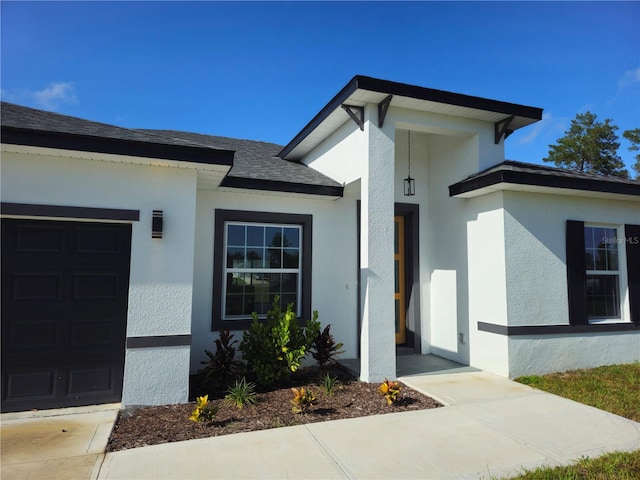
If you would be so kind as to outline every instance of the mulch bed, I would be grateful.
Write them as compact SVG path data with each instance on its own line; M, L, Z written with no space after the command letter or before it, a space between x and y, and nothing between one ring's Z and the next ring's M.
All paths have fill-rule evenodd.
M339 378L340 384L332 397L325 394L317 373L301 372L292 379L290 383L268 390L258 391L258 404L240 409L224 405L223 394L217 399L208 399L221 407L213 423L208 425L197 424L189 420L196 403L145 407L121 412L111 435L106 451L109 452L158 444L261 430L279 427L397 412L435 408L443 406L433 399L403 385L399 400L392 405L388 405L385 398L378 391L379 384L363 383L345 372L337 370L330 373ZM316 392L317 400L308 412L301 414L292 413L291 402L293 395L291 388L302 386Z

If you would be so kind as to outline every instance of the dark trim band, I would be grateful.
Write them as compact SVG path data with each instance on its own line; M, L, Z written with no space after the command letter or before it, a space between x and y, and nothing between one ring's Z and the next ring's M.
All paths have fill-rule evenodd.
M604 177L600 179L583 178L571 175L564 172L554 175L547 172L528 172L509 170L499 170L490 173L480 174L449 186L449 196L453 197L484 188L495 186L499 184L510 184L578 190L609 193L640 196L640 184L625 183L609 180Z
M585 325L544 325L522 326L506 326L483 322L478 322L477 325L479 331L508 336L539 335L570 334L595 333L626 332L640 332L640 327L632 323L595 324Z
M2 143L9 144L100 153L172 160L214 165L232 166L235 151L221 150L206 147L175 145L168 143L157 143L65 133L33 130L11 127L2 127Z
M128 337L126 340L126 348L130 349L149 348L183 346L191 346L191 334L184 334L182 335L152 336L142 337Z
M344 192L344 187L340 186L330 186L314 185L277 181L226 176L221 183L222 187L242 188L245 189L293 193L319 195L335 197L342 197Z
M134 221L139 221L140 214L140 210L112 209L102 208L84 207L49 205L2 202L0 205L0 213L4 215L32 216L39 217L68 218L96 219L105 220Z

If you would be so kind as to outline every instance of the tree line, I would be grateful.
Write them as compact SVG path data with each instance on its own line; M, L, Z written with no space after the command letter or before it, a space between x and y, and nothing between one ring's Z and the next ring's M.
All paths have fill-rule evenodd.
M550 146L548 157L544 158L544 162L554 162L558 167L580 172L593 173L624 178L630 178L629 172L618 154L618 150L620 146L619 138L616 132L619 128L608 118L603 122L597 120L597 116L588 111L577 115L571 122L570 127L562 138L558 139L556 144ZM623 131L623 137L631 143L629 151L640 152L640 128ZM635 153L635 163L631 166L636 173L636 179L640 179L640 153Z

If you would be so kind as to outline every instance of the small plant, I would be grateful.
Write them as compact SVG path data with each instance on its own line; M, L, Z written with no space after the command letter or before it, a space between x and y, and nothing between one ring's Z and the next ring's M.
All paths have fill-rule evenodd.
M395 382L385 379L385 381L380 385L379 390L382 395L386 398L388 405L391 405L396 402L399 396L401 389L399 382Z
M197 398L196 407L189 418L189 420L199 424L206 422L211 423L218 412L220 407L213 405L209 405L208 400L208 394Z
M307 390L303 387L298 388L300 389L294 388L291 389L294 394L294 398L291 402L293 406L292 407L292 411L295 413L306 413L316 400L316 396L311 390Z
M337 377L333 377L328 373L322 378L322 384L324 391L325 395L331 397L334 393L340 382Z
M241 409L245 406L250 405L254 405L257 401L255 390L255 384L251 382L247 382L245 376L240 380L236 380L233 386L229 387L225 396L225 405L230 406L234 406L239 409Z
M206 387L211 388L216 385L228 385L231 379L234 377L238 364L235 360L236 350L234 346L238 342L234 339L232 342L233 336L228 329L219 331L219 338L215 340L216 349L215 353L205 349L205 353L210 359L200 362L205 366L198 372L201 376Z
M335 362L336 355L344 352L339 350L343 347L343 343L336 343L330 331L330 325L328 325L314 337L310 349L313 357L317 362L320 369L324 370L325 366Z

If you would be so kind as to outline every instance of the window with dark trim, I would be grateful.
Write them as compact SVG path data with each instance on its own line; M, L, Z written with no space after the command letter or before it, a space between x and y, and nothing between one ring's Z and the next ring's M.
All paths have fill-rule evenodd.
M276 295L280 297L281 306L285 309L287 304L292 303L298 317L311 318L311 256L312 216L306 215L226 210L217 209L215 213L213 304L212 326L214 330L247 328L250 323L253 311L262 317L270 307Z
M640 323L640 225L608 226L567 220L566 240L569 316L571 325L581 325L602 322L629 321L625 314L627 297L629 301L630 320L636 324Z

